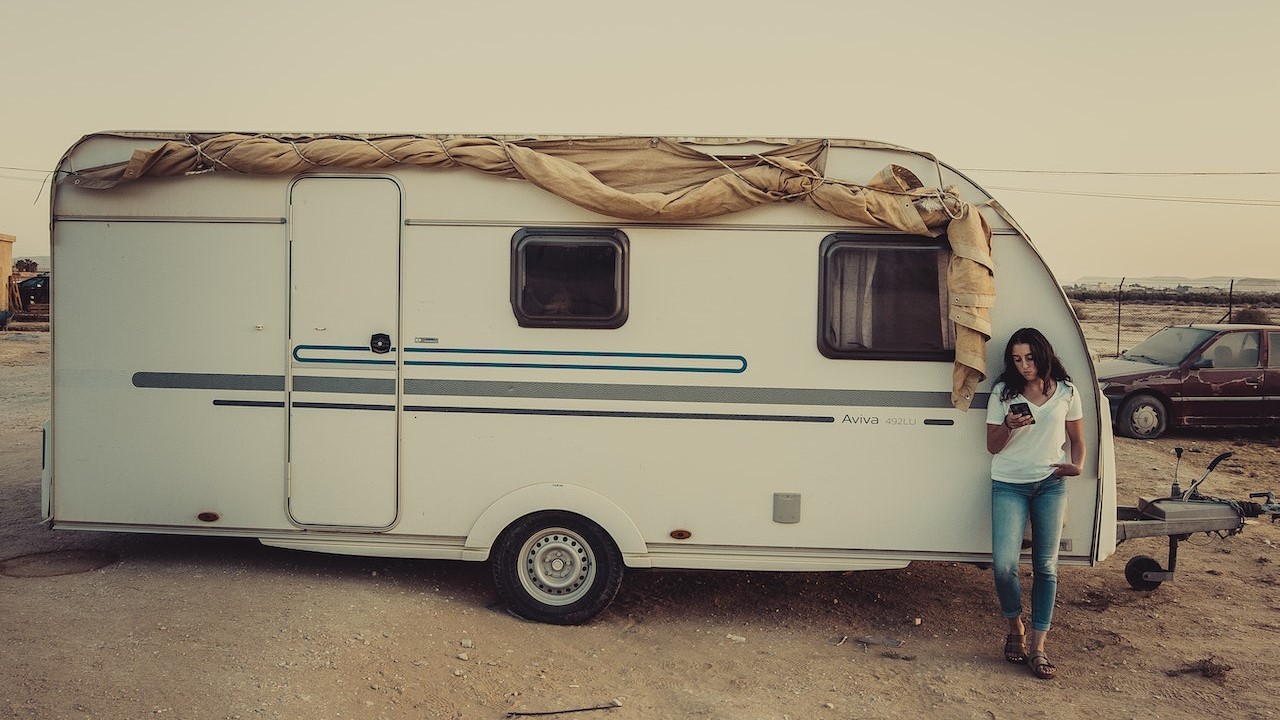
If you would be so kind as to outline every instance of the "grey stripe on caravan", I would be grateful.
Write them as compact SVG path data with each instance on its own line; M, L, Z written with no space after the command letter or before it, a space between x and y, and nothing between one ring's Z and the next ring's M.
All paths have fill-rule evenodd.
M295 376L293 380L294 391L365 394L390 395L395 395L396 381L392 378L351 378Z
M269 391L283 392L285 388L284 376L221 374L138 372L133 377L133 384L140 388ZM385 395L394 395L396 382L392 379L321 377L295 377L293 382L295 391Z
M406 395L431 396L646 401L831 406L926 408L951 408L950 394L945 392L878 390L850 390L705 386L635 385L624 384L525 382L409 379L404 382ZM284 376L219 374L138 372L133 377L133 385L142 388L243 390L284 392ZM321 377L294 377L294 384L297 391L387 395L394 394L395 381L391 379ZM986 408L989 393L975 393L973 408Z
M284 377L273 375L245 375L235 374L136 372L132 378L133 386L141 388L228 390L284 391Z
M834 390L828 389L647 385L531 382L518 383L495 381L439 380L405 380L406 395L530 398L565 398L595 400L639 400L648 401L796 405L932 408L948 408L952 407L950 394L945 392L877 390ZM988 393L975 395L973 406L977 408L986 407Z

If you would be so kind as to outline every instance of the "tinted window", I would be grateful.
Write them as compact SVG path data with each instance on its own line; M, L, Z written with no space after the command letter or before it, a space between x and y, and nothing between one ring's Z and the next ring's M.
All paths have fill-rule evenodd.
M925 238L919 241L838 234L824 239L821 247L819 315L819 349L825 356L839 358L953 359L954 335L947 311L946 270L950 252L940 241Z
M512 305L519 324L526 327L560 327L617 328L625 322L627 313L626 300L627 240L624 234L615 230L522 230L514 235L512 250Z
M1280 367L1280 332L1273 332L1268 334L1269 351L1268 352L1268 367Z

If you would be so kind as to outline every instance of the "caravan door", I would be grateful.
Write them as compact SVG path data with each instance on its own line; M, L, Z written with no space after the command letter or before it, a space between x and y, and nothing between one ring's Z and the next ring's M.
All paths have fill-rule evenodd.
M290 352L287 388L288 436L287 496L290 517L298 525L361 529L389 528L396 521L398 501L398 432L400 412L399 272L402 217L401 188L391 179L375 177L308 177L297 180L290 190Z

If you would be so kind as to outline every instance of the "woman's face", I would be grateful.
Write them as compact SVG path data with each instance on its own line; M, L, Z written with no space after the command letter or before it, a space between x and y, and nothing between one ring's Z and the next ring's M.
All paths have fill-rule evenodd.
M1038 376L1037 371L1036 363L1032 353L1030 345L1025 343L1015 343L1011 350L1011 358L1014 368L1028 381L1033 380Z

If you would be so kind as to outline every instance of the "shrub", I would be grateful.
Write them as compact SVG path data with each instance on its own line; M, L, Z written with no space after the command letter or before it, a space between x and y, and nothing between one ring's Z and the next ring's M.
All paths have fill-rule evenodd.
M1257 307L1246 307L1235 312L1232 319L1234 323L1251 324L1271 324L1271 319L1266 311Z
M1082 321L1087 319L1086 313L1083 304L1072 300L1071 305L1077 319Z

